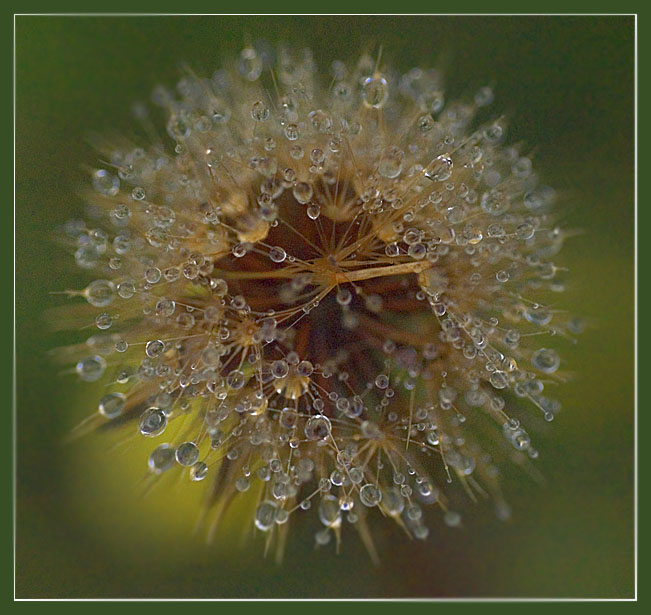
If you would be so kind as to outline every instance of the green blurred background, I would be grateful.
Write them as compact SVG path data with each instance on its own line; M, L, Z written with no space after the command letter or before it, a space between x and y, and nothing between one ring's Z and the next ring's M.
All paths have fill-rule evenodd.
M633 82L634 26L633 17L17 17L16 22L16 259L18 466L16 589L18 597L343 597L457 596L630 597L634 590L633 461L633 239L634 235ZM467 503L463 529L448 529L435 517L428 542L411 543L390 523L379 524L376 534L383 564L373 568L357 537L348 531L339 557L331 547L314 550L311 522L293 526L283 566L262 558L262 541L250 540L242 550L235 530L220 546L205 546L202 535L192 535L198 497L191 485L169 485L143 499L138 492L149 448L113 446L113 440L96 435L63 447L60 440L93 409L97 394L50 364L46 350L80 336L49 332L42 311L65 300L49 292L82 285L71 261L52 241L52 228L83 210L76 193L82 164L96 161L85 140L94 131L133 132L128 110L135 100L146 100L155 83L173 84L184 61L200 75L210 75L222 59L256 38L310 46L324 69L333 58L352 59L361 51L383 45L384 59L402 69L443 61L452 94L469 94L488 82L496 87L495 113L507 112L511 138L537 146L537 166L566 197L563 224L585 232L567 243L560 260L570 268L568 289L558 303L586 316L591 325L575 347L558 342L563 361L576 378L558 392L564 408L555 421L535 438L542 457L537 464L547 479L544 486L511 471L504 485L515 515L509 524L496 521L490 505Z

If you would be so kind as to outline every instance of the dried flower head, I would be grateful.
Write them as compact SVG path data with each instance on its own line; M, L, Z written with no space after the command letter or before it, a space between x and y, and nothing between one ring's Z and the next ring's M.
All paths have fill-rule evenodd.
M500 464L510 459L525 464L538 455L524 426L538 414L551 421L560 406L544 389L563 378L554 339L578 332L581 323L542 303L549 291L562 291L553 259L567 236L550 214L555 191L540 184L529 157L517 146L505 145L505 124L485 113L493 92L485 86L470 101L446 101L440 72L416 68L401 76L366 54L353 66L334 61L329 75L321 76L310 51L247 46L235 61L206 80L187 71L174 91L157 87L152 99L165 116L167 135L156 134L156 115L139 106L135 109L149 135L148 146L117 138L98 142L102 165L92 171L88 222L72 221L63 229L78 266L96 276L82 291L68 291L89 304L67 313L77 325L92 325L101 331L64 354L84 382L103 379L108 387L87 427L126 425L153 441L149 465L151 481L166 472L184 473L190 480L208 482L206 509L212 531L236 497L255 499L248 522L255 525L282 552L290 522L300 511L315 508L321 523L315 540L322 545L356 528L374 559L376 555L368 523L371 514L389 516L414 538L429 536L422 504L437 506L449 527L461 523L454 505L456 483L469 494L492 495L501 518L509 515L499 484Z

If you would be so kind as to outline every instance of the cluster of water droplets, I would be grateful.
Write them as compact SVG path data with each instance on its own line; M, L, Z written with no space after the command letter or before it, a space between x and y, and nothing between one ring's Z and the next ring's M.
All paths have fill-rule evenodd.
M231 64L206 80L187 73L173 90L158 86L152 99L167 115L166 131L147 146L106 141L98 146L105 164L91 174L87 220L66 223L64 234L78 267L95 277L79 294L90 305L86 324L98 330L77 348L76 374L85 382L105 381L108 389L97 405L97 421L132 422L143 437L162 439L172 421L185 420L182 440L157 444L148 459L152 480L170 471L185 471L192 482L214 475L218 488L211 504L220 512L240 493L255 491L257 502L252 522L260 531L279 537L293 513L315 507L322 527L315 535L318 545L340 537L344 524L357 526L371 553L375 552L366 528L370 512L380 510L418 539L428 536L422 505L437 505L447 526L460 525L452 483L495 499L499 517L509 516L498 481L500 461L527 463L539 455L523 426L536 408L550 422L561 406L545 392L549 384L563 379L554 336L572 339L582 322L539 301L564 289L554 260L567 234L553 222L554 190L541 184L526 150L507 144L504 120L480 120L494 93L483 86L470 101L447 101L439 71L416 68L400 75L364 55L354 66L335 61L322 78L310 52L258 45L245 48ZM307 324L325 329L326 357L300 341ZM145 106L137 106L137 116L151 126ZM273 69L275 87L267 87Z

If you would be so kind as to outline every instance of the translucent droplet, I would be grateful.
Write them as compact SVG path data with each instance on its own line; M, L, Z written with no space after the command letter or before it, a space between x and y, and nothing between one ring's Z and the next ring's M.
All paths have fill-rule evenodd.
M136 187L132 189L131 196L134 201L135 200L139 201L144 200L144 199L146 195L145 190L141 187Z
M165 343L160 340L152 340L147 342L145 350L147 355L151 358L155 358L161 355L165 350Z
M377 505L381 502L382 498L382 494L378 487L372 484L368 483L360 487L360 499L363 504L368 507L372 507Z
M389 378L387 375L383 374L379 374L376 378L375 380L375 384L377 388L381 389L385 389L388 387L389 383Z
M322 495L319 507L319 517L322 523L327 527L338 527L341 522L341 515L339 502L337 497L330 494Z
M126 396L118 392L110 393L101 398L98 410L101 415L109 419L115 418L121 415L125 406L126 400Z
M298 139L300 135L298 127L296 124L288 124L285 126L284 133L286 138L291 141L294 141Z
M425 245L420 243L415 243L417 244L410 245L408 249L408 255L416 260L422 260L427 253L427 249Z
M255 516L255 526L262 531L267 531L271 529L275 522L277 508L276 504L270 501L264 501L257 508Z
M533 353L531 359L531 363L533 367L545 373L552 373L556 371L560 364L560 357L553 349L541 348Z
M106 366L106 361L100 356L95 356L86 358L79 361L76 366L76 372L82 380L89 382L97 381L104 373Z
M503 389L507 387L508 381L505 373L500 371L496 371L491 374L490 378L490 382L493 387L497 389Z
M318 132L323 134L329 132L332 127L332 120L329 114L322 110L318 109L313 111L309 113L308 117L313 128Z
M308 216L311 220L315 220L320 216L321 210L319 205L314 203L309 205L308 206L306 212Z
M174 139L178 141L186 138L190 135L191 131L190 125L188 123L185 118L180 115L173 114L171 115L167 124L167 130L169 135Z
M157 302L156 306L156 310L157 314L164 317L168 317L172 316L175 310L176 305L174 300L162 298Z
M104 312L97 315L95 319L95 323L98 329L103 330L109 329L112 325L113 319L110 314Z
M403 512L405 505L404 499L400 493L399 489L395 487L392 487L385 492L383 500L383 510L391 516L396 517Z
M212 121L216 124L223 124L227 123L231 115L231 111L225 104L221 103L220 104L214 105L211 110L211 115Z
M293 187L292 192L294 197L299 203L303 204L307 204L311 199L313 195L313 190L312 186L308 183L304 182L297 182Z
M345 306L350 304L352 299L352 294L349 289L345 288L340 288L336 295L336 300L339 305Z
M424 134L431 131L434 127L436 123L430 114L425 114L418 118L417 125L420 132Z
M275 379L285 378L289 372L289 366L285 360L276 360L271 365L271 373Z
M233 370L228 374L227 379L227 385L231 388L236 390L242 388L245 384L247 379L242 371L238 370Z
M483 193L481 200L481 208L487 213L494 216L501 216L510 208L510 202L508 196L502 191L498 189L493 189Z
M376 73L374 76L366 78L362 85L362 98L365 105L371 108L382 108L388 99L389 91L387 80L381 75Z
M84 291L84 295L88 303L96 307L104 307L110 304L114 300L115 294L115 287L113 283L107 280L95 280L89 284L87 288Z
M476 104L480 107L487 106L491 104L493 100L494 96L492 88L485 86L478 90L474 98Z
M269 257L273 262L280 263L285 260L287 256L286 252L283 248L278 246L275 246L270 249L269 253Z
M254 120L258 122L262 122L266 121L269 117L270 111L263 101L256 101L251 108L251 115Z
M136 288L134 283L130 281L126 281L118 284L117 288L117 292L120 297L124 299L129 299L135 294Z
M549 323L552 319L553 314L549 309L541 305L531 305L524 313L526 320L537 325L543 326Z
M438 90L433 90L433 91L423 94L420 99L421 106L423 111L427 111L431 113L436 114L442 110L445 103L445 100L443 92Z
M255 49L251 47L246 47L240 54L238 65L238 71L241 76L250 81L256 81L262 73L263 65L261 57L256 53Z
M194 465L198 461L199 455L199 448L192 442L183 442L176 450L175 457L177 462L182 466L187 467Z
M157 447L149 456L148 465L151 472L155 474L160 474L171 469L174 465L175 459L175 448L169 444L165 443Z
M310 377L313 372L313 366L311 362L307 361L301 361L298 365L296 369L299 376L304 377Z
M115 196L119 191L120 183L119 178L102 169L95 171L92 182L95 191L106 196Z
M235 486L238 492L245 492L249 489L250 485L250 481L248 478L244 477L239 477L235 482Z
M203 462L199 462L194 464L190 470L190 476L191 480L195 481L199 481L203 480L206 476L208 472L208 466Z
M447 511L444 516L444 523L450 527L458 527L461 522L461 517L459 513L455 511Z
M163 410L156 408L149 408L141 415L139 423L139 430L142 435L148 437L155 437L161 434L165 430L167 423L167 419Z
M211 279L211 290L216 296L221 297L228 293L228 286L226 281L222 279Z
M161 272L159 268L155 267L149 267L145 272L145 280L151 284L155 284L159 282L161 278Z
M404 158L404 152L398 148L394 146L387 149L383 155L378 167L378 173L385 178L392 179L397 177L400 175Z
M310 159L313 164L318 166L322 164L325 159L325 155L322 149L316 148L311 151L310 155Z
M304 429L305 434L308 440L321 440L327 438L330 433L331 427L329 419L321 415L310 417L306 423Z
M84 269L91 269L97 266L100 259L100 255L96 247L91 244L85 244L77 249L75 253L75 261L78 266Z
M424 176L434 182L441 182L445 181L451 177L453 168L453 160L446 154L438 156L428 166Z
M245 256L247 252L247 249L245 244L241 243L234 245L231 250L233 255L237 258L241 258Z
M525 222L519 225L516 229L516 234L518 238L522 240L526 240L530 239L534 236L535 230L533 225Z

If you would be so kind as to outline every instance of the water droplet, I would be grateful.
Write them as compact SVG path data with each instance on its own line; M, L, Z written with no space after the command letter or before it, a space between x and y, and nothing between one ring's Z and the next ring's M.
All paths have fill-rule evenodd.
M308 440L321 440L326 438L330 433L331 427L329 419L321 415L310 417L306 423L304 429L305 434Z
M381 159L378 168L378 173L385 178L392 179L397 177L400 175L404 158L404 152L395 146L387 148Z
M165 443L157 447L149 456L148 465L151 472L155 474L160 474L171 469L174 465L175 457L175 448L169 444Z
M277 508L276 504L270 501L264 501L257 508L255 516L255 526L262 531L267 531L271 529L275 522Z
M329 114L321 109L317 109L309 113L308 117L313 128L318 132L323 134L329 132L332 127L332 120Z
M372 507L377 505L381 502L382 498L382 494L378 487L372 484L368 483L360 487L360 499L363 504L368 507Z
M299 203L303 204L307 204L311 199L313 195L313 190L312 186L308 183L304 182L297 182L293 187L292 192L294 197Z
M227 377L226 381L228 386L233 389L237 390L242 388L246 384L247 379L242 371L236 369L230 372Z
M339 526L341 521L341 513L338 499L335 495L327 494L322 496L319 506L319 517L321 521L325 526L334 528Z
M284 131L285 137L290 141L294 141L298 139L300 135L298 127L296 124L286 124Z
M240 75L250 81L256 81L261 75L263 67L262 60L253 47L247 47L241 51L237 67Z
M280 263L285 260L287 256L286 252L283 248L278 246L275 246L270 249L269 257L272 261L276 263Z
M533 367L545 373L552 373L556 371L560 364L560 357L553 349L541 348L533 353L531 359L531 363Z
M161 355L165 350L165 343L160 340L152 340L147 342L145 350L147 355L151 358L155 358Z
M505 373L500 371L496 371L491 374L490 378L490 382L493 387L497 389L503 389L507 387L508 381Z
M113 319L110 314L104 312L97 315L95 319L95 323L98 329L103 330L109 329L113 323Z
M372 108L382 108L388 99L389 91L387 80L381 75L376 73L374 76L366 78L362 85L362 97L366 106Z
M389 383L389 378L387 375L383 374L379 374L376 378L375 380L375 384L377 388L381 389L385 389L388 387Z
M308 216L311 220L315 220L320 216L321 210L319 205L314 203L311 203L307 208L306 212Z
M167 425L167 419L163 410L156 408L148 408L141 416L139 422L139 430L142 435L148 437L155 437L163 433Z
M159 268L155 267L149 267L145 272L145 280L151 284L155 284L159 282L161 278L161 272Z
M508 196L502 191L498 189L493 189L483 193L481 200L481 208L487 213L494 216L501 216L510 208L510 202Z
M480 107L488 106L492 103L494 96L492 88L485 86L478 90L474 98L476 104Z
M136 187L132 189L131 196L134 201L135 200L140 201L144 199L146 195L145 190L141 187Z
M126 402L126 398L124 394L115 392L117 393L110 393L101 398L98 410L101 415L109 419L113 419L122 414Z
M345 288L340 288L336 295L336 300L339 305L345 306L350 304L352 299L352 295L349 289Z
M251 116L254 120L258 122L262 122L266 121L269 117L270 111L263 101L257 101L252 104L251 110Z
M104 373L106 366L106 361L100 356L94 356L92 357L86 358L79 361L76 366L76 371L81 379L87 382L93 382L98 380Z
M107 280L95 280L89 284L83 293L88 303L96 307L104 307L110 304L114 300L115 292L115 287L113 283Z
M114 196L119 192L120 184L119 178L111 174L103 169L95 171L92 182L94 190L99 193L106 196Z
M271 373L273 377L277 379L284 378L288 375L289 371L289 366L285 360L276 360L271 365Z
M190 441L180 444L176 450L175 457L177 462L182 466L187 467L191 466L197 462L199 457L199 451L197 445Z
M451 177L453 168L453 160L446 154L437 157L427 166L424 176L434 182L441 182L445 181Z

